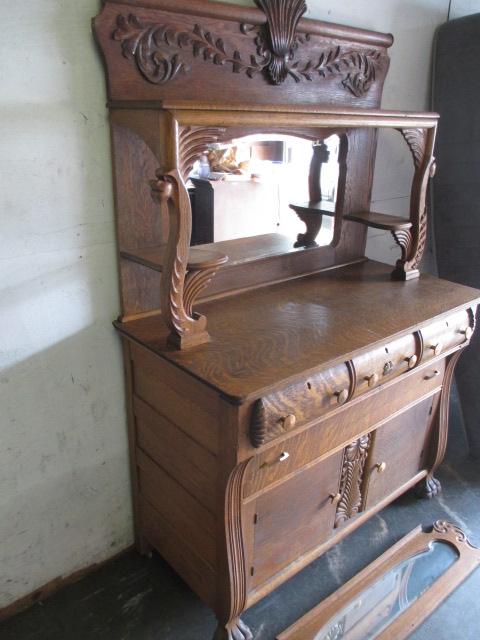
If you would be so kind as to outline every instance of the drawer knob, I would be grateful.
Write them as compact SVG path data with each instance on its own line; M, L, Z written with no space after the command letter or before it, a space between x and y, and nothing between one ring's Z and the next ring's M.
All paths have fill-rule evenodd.
M444 346L440 343L436 343L438 344L433 345L432 344L430 348L434 351L435 356L439 356L441 354L443 347Z
M406 361L408 365L408 369L412 369L416 366L417 362L418 359L416 355L412 355L412 356L406 358L405 361Z
M334 494L329 495L331 503L335 506L338 505L342 497L342 495L341 493Z
M347 402L349 394L347 390L344 389L344 390L336 392L334 395L336 396L338 404L341 405L345 404Z
M464 335L466 340L468 341L472 338L473 332L472 326L471 328L470 326L465 329L460 331L460 333Z
M291 455L287 452L285 451L281 453L279 457L279 462L283 462L287 460L290 456Z
M430 380L440 376L440 371L438 370L436 370L426 376L425 377L424 379L426 380Z
M375 387L379 380L379 378L378 374L375 373L365 378L367 379L369 388L371 388Z
M386 470L387 466L386 462L382 462L375 465L375 467L379 474L383 474Z
M284 428L288 430L294 428L296 424L296 416L292 414L289 414L281 419Z

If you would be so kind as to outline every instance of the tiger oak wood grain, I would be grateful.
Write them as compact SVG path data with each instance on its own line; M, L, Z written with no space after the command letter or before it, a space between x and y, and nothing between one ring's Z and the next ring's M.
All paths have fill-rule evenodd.
M281 383L285 384L316 369L329 367L349 359L355 351L372 349L400 334L417 330L430 323L439 316L449 315L458 308L476 306L480 300L480 291L421 274L418 280L403 282L390 282L390 266L369 261L293 280L201 305L200 310L208 314L212 342L189 351L179 352L166 347L166 333L157 317L116 325L121 332L141 342L160 355L235 401L242 401L259 397Z
M252 633L240 618L245 609L272 591L409 488L422 482L428 496L439 490L434 474L444 455L448 426L448 398L456 360L472 338L480 292L424 275L415 281L426 240L426 187L434 169L433 150L438 114L379 110L393 36L300 18L305 6L298 0L282 2L259 0L257 9L200 0L105 0L93 28L105 66L109 101L122 315L115 325L124 343L130 454L137 548L143 553L156 548L196 593L214 609L218 622L215 640L252 640ZM225 142L249 133L292 134L313 142L334 134L340 135L340 177L331 246L296 250L280 237L261 237L204 247L191 251L191 207L185 179L197 155L214 139ZM399 141L414 158L410 219L367 214L371 224L392 226L402 254L394 273L405 281L391 282L390 267L365 260L367 226L347 218L370 211L378 127L400 129ZM384 472L380 480L371 476L378 463ZM432 416L423 409L433 402ZM358 449L363 459L354 464Z

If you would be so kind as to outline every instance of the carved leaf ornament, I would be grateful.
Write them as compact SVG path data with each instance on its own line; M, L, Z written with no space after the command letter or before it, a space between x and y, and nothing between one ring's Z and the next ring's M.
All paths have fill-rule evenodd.
M192 56L217 66L229 65L234 73L244 73L251 78L265 70L273 84L280 85L290 76L295 82L312 81L316 78L340 77L344 87L357 97L364 95L375 81L378 68L383 65L383 54L375 50L344 50L339 46L326 50L313 60L295 59L304 44L310 40L310 36L297 33L298 22L306 10L305 0L256 0L257 5L265 12L268 24L264 26L240 25L241 31L254 46L254 52L247 56L227 45L224 40L196 23L191 30L171 24L141 22L135 14L117 16L117 26L112 35L113 39L121 43L122 52L125 58L134 61L139 71L148 82L160 85L175 79L179 74L191 72L191 66L183 59L182 52L189 50Z

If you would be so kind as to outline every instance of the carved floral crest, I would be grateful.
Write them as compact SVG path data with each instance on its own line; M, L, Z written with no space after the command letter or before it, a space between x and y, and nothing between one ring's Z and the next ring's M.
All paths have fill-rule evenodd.
M175 79L179 74L191 72L191 66L185 58L188 51L192 57L217 66L230 66L234 73L244 73L251 78L262 72L267 73L271 82L276 85L283 83L290 76L295 82L312 81L316 78L340 77L344 87L357 97L364 95L375 81L377 72L384 62L384 55L377 50L353 49L344 49L340 46L334 46L322 52L313 59L301 58L302 46L310 41L310 35L297 33L298 24L307 7L304 0L255 0L267 17L267 25L240 24L241 33L248 38L246 52L230 46L221 38L199 24L188 27L157 22L143 22L134 14L117 16L117 26L111 37L120 43L124 57L133 60L144 78L154 84L163 84Z

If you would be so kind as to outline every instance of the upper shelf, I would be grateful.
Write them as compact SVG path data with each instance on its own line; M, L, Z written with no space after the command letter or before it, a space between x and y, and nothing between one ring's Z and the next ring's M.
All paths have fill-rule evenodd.
M271 257L304 250L304 248L295 248L293 239L276 233L272 233L246 238L229 240L218 242L213 245L199 245L190 248L187 270L196 271L224 266L232 267ZM166 251L166 245L144 248L120 251L121 257L162 273Z
M389 215L375 212L361 212L357 213L344 215L344 219L362 224L369 227L389 231L397 231L410 229L413 226L410 220L402 217Z
M156 246L120 252L121 257L150 268L159 272L163 271L167 246L165 245ZM229 258L220 252L205 248L201 249L193 246L190 250L189 258L187 267L189 271L198 271L217 267L226 263Z

